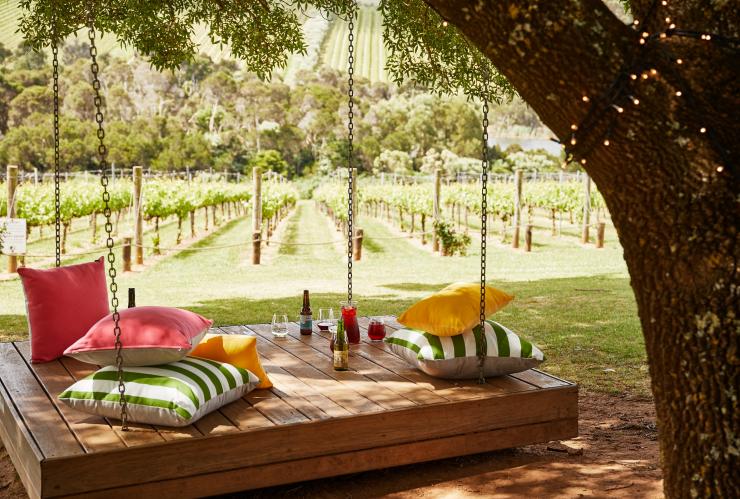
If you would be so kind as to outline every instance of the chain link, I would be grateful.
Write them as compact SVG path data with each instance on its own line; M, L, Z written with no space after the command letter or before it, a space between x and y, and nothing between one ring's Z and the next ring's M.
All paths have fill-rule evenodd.
M112 316L114 323L117 375L119 397L121 428L124 432L128 429L127 422L128 417L127 410L127 402L125 396L126 387L123 378L123 366L120 315L118 309L119 303L117 292L114 246L114 241L112 236L113 226L111 218L110 195L108 188L109 181L107 174L107 149L104 142L105 136L105 131L103 126L102 99L100 91L101 86L98 74L99 68L97 61L97 51L95 40L94 14L91 10L88 22L88 35L90 43L90 50L92 81L92 86L94 91L95 119L98 126L97 135L99 141L98 150L101 172L101 184L103 188L103 194L105 225L105 230L107 235L106 246L108 250L107 260L109 264L108 273L110 281Z
M482 163L481 186L481 259L480 290L480 349L478 353L479 378L478 382L482 384L486 382L484 366L487 352L487 343L485 331L486 307L486 275L487 253L487 190L489 163L488 140L488 132L489 118L488 120L489 107L487 97L488 84L487 72L484 72L484 92L482 112L483 116L482 125Z
M354 125L353 121L354 115L354 94L353 87L354 81L353 77L354 69L354 20L356 15L357 7L356 2L353 0L350 7L348 29L348 122L348 244L347 252L348 256L347 264L348 272L348 301L352 301L353 295L352 279L353 273L354 206L354 184L353 153Z
M60 139L59 116L59 74L58 51L57 41L55 39L52 44L53 64L53 104L54 156L54 192L55 214L55 267L61 267L61 231L60 208Z

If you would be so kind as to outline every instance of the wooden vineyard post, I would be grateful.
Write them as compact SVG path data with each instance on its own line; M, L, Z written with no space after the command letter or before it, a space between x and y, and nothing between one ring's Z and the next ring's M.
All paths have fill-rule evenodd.
M125 237L124 240L122 252L123 252L123 272L131 272L131 258L132 254L131 249L132 237Z
M531 252L532 244L532 225L530 224L526 226L525 239L525 251L527 252Z
M252 262L255 266L260 264L261 250L261 233L262 211L261 188L261 177L262 175L261 168L255 167L253 170L253 218L252 222L253 230L252 240L253 246Z
M604 246L605 228L605 222L600 222L598 225L597 234L597 238L596 247L599 248L603 248Z
M590 238L589 235L590 215L591 189L591 180L589 175L585 175L584 180L584 194L583 217L582 234L581 239L581 243L584 244L588 243Z
M512 248L519 248L520 229L521 217L521 205L522 183L522 174L521 170L516 170L514 178L515 183L514 198L514 207L513 230Z
M355 261L360 261L362 256L362 247L364 235L363 229L359 228L355 230L355 237L353 240L353 257Z
M133 166L133 178L134 198L133 202L134 214L134 241L136 260L136 265L142 265L144 260L143 255L143 216L141 203L142 201L142 176L143 171L141 166Z
M16 214L15 211L15 193L18 182L18 167L14 165L7 165L7 214L8 218L14 218ZM17 272L18 260L16 255L8 255L8 263L7 267L8 273L13 273Z

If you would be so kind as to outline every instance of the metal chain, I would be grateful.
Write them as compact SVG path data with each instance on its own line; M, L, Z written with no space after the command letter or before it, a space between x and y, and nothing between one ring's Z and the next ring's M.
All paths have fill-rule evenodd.
M121 424L121 430L127 431L127 402L125 396L125 384L123 378L123 367L120 316L118 309L119 304L117 292L115 261L113 233L113 225L111 220L110 195L108 190L107 161L107 149L104 142L105 134L103 123L104 119L102 111L102 98L100 92L101 84L98 76L99 68L97 61L97 49L95 43L94 13L91 9L88 25L88 33L90 44L90 50L92 81L92 86L94 91L95 119L98 126L97 135L99 141L98 150L101 172L101 184L103 188L104 215L106 220L105 229L107 236L106 245L108 249L107 260L109 264L108 274L110 278L111 303L114 328L116 355L116 362Z
M60 208L60 142L59 113L59 74L58 51L57 41L55 39L52 44L53 64L53 109L54 151L54 192L55 214L55 267L61 267L61 231Z
M480 349L478 353L479 378L478 382L482 384L486 382L484 366L487 352L487 343L485 331L486 307L486 274L487 252L487 189L489 162L488 145L488 128L489 122L488 117L489 109L487 97L488 84L487 71L484 74L484 86L482 132L482 154L481 195L481 263L480 286Z
M348 53L348 163L348 246L347 250L348 256L347 264L348 272L348 301L352 301L353 295L352 280L353 270L353 266L354 212L354 187L353 164L353 143L354 135L353 131L354 127L353 121L354 95L353 86L354 82L353 78L354 68L354 21L357 6L355 1L353 0L350 7L348 29L348 40L349 42Z

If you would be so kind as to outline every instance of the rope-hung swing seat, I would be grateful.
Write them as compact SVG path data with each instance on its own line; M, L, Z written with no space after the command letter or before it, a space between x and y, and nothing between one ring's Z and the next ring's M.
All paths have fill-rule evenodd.
M61 265L60 169L60 94L57 26L52 26L54 164L56 251L54 269L21 269L29 309L30 341L0 343L0 436L30 497L200 497L470 454L576 436L578 386L532 368L542 360L537 348L489 318L497 301L507 302L511 297L487 285L488 99L482 99L480 273L473 284L453 285L444 292L473 301L466 330L412 327L419 308L437 308L438 294L424 299L399 317L357 317L361 338L350 347L348 371L333 370L334 354L326 347L332 334L315 326L310 334L301 334L297 324L289 323L287 337L275 338L268 323L213 327L212 321L187 311L162 307L120 308L110 199L104 112L96 44L96 7L91 3L87 17L91 76L106 237L106 255L92 264ZM60 340L34 324L33 310L48 310L50 286L67 286L56 300L70 300L78 283L95 273L97 282L83 287L82 298L95 286L103 286L104 312L71 344L41 357L42 348ZM354 91L355 35L358 7L353 1L348 11L347 176L347 301L352 304L357 181L354 150L356 107ZM146 352L137 349L139 326L145 320L166 339L174 322L191 328L176 331L175 338L186 343ZM372 319L383 319L389 334L384 342L371 341L366 333ZM423 357L423 351L460 351L453 343L466 351L462 358ZM239 349L240 357L224 358L223 352ZM406 347L418 343L410 356Z

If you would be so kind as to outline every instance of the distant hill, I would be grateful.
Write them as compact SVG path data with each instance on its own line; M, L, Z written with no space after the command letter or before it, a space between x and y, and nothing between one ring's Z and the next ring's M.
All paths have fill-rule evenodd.
M304 33L308 46L307 56L295 55L290 57L287 69L281 72L289 84L297 72L302 69L313 69L318 65L324 65L342 71L347 71L348 43L347 23L335 18L328 19L314 10L304 23ZM373 81L389 81L384 67L386 54L382 39L382 16L372 5L361 5L356 26L356 55L355 74ZM24 38L18 30L21 9L18 0L0 0L0 41L6 49L15 50ZM231 57L228 48L210 42L206 25L195 29L194 39L200 47L200 51L215 60ZM113 35L106 35L98 44L99 52L124 57L132 55L133 50L121 48ZM77 35L84 40L87 33L81 32Z

